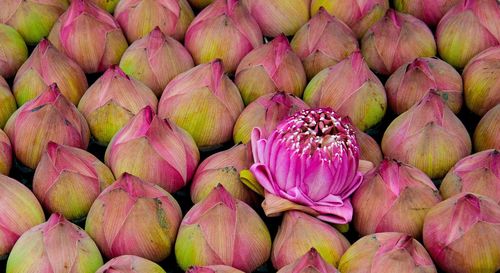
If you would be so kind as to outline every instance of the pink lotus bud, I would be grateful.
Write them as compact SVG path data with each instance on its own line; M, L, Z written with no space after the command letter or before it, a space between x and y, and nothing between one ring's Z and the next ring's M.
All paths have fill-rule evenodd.
M197 203L201 201L209 195L213 188L220 184L234 197L248 204L252 205L256 200L256 194L241 182L240 177L240 172L245 169L249 169L253 162L250 146L246 144L241 144L227 150L216 153L207 158L198 166L191 185L190 192L192 203Z
M13 160L12 149L10 141L6 134L0 128L0 174L8 175L12 166ZM0 255L1 257L1 252Z
M138 256L130 255L124 255L112 259L98 269L96 273L167 273L159 265L153 262Z
M42 223L45 221L44 213L38 201L31 191L19 182L9 177L0 174L0 209L3 213L0 216L0 256L5 256L10 252L15 243L22 234L30 228ZM0 144L2 144L3 133L0 130ZM3 148L0 146L0 154Z
M245 203L231 196L222 185L218 185L206 198L192 207L187 213L182 221L177 237L175 247L175 252L178 265L184 270L192 266L219 265L228 265L246 272L252 272L269 259L271 247L271 240L269 232L265 224L255 211Z
M121 59L120 63L120 67L124 72L142 82L152 89L159 98L169 81L179 74L188 70L194 66L194 62L188 51L177 40L165 35L161 31L157 26L149 35L136 41L126 50Z
M208 266L194 266L189 268L186 272L187 273L243 273L243 271L241 271L232 267L224 265L212 265Z
M86 91L78 106L79 111L84 115L89 125L91 133L100 145L107 145L115 134L122 128L142 109L147 106L151 107L155 113L157 109L158 100L152 90L141 82L133 78L128 76L117 66L113 65Z
M458 68L463 68L475 55L488 48L500 44L500 9L496 0L464 0L450 9L440 21L436 30L436 37L439 54L444 61Z
M110 66L118 63L123 53L128 46L125 38L118 24L111 15L96 6L88 0L72 0L72 1L67 11L61 15L50 32L48 38L56 48L78 63L85 73L93 73L105 71Z
M498 64L500 63L500 46L496 46L488 49L482 52L475 57L468 63L463 72L465 102L468 109L469 109L476 114L482 116L492 108L499 104L500 104L500 92L498 92L500 85L500 68Z
M280 35L270 42L256 48L243 58L237 68L235 78L235 82L239 89L245 104L248 104L260 97L264 95L279 91L283 91L301 97L307 81L305 71L300 59L292 50L288 41L284 35Z
M13 114L8 121L5 127L5 131L9 137L12 143L16 157L21 163L32 169L36 168L47 145L51 141L61 144L79 148L86 149L88 145L90 137L89 128L84 118L74 105L61 94L56 84L52 84L40 95L37 98L26 103Z
M14 113L17 108L16 102L14 97L10 90L8 83L5 80L1 75L0 78L0 129L4 128L5 125L10 116Z
M243 4L245 5L257 22L264 35L271 37L275 37L281 34L288 36L294 35L310 18L310 4L311 0L296 0L292 1L270 0L242 0Z
M56 213L51 215L47 222L38 225L25 232L19 239L14 246L11 253L8 258L6 271L7 273L34 272L44 273L61 272L84 273L93 273L103 264L103 260L98 248L92 239L88 236L86 232L79 227L65 219L62 215Z
M70 220L78 220L84 218L87 214L92 204L102 190L114 182L114 178L109 168L101 162L94 156L86 151L76 148L57 144L53 142L49 142L36 169L33 179L33 191L42 204L50 213L55 212L59 212L66 218Z
M371 72L368 66L363 59L362 54L358 51L347 58L341 61L337 64L321 71L310 81L305 90L303 100L312 107L330 107L342 115L349 116L355 126L364 131L380 122L385 114L387 106L387 100L384 87L375 74Z
M436 55L436 45L432 31L421 21L411 15L400 13L390 9L383 18L373 25L364 35L361 42L361 50L370 68L375 72L384 75L389 75L396 71L401 65L410 62L419 57L431 57Z
M0 56L0 77L9 78L15 75L20 66L24 63L28 56L28 50L26 45L23 39L16 30L9 26L8 25L0 24L0 52L3 52ZM4 11L2 6L2 10L0 13Z
M33 99L40 95L51 83L56 83L60 89L61 93L76 106L87 89L88 85L85 74L78 64L59 51L47 40L43 39L33 51L31 55L18 71L14 80L13 91L15 97L18 105L22 105L28 101Z
M0 22L11 26L19 32L28 45L36 45L41 40L48 35L51 29L58 18L68 7L68 0L6 0L2 2L2 11L0 11Z
M275 93L264 95L260 97L248 105L239 116L233 128L233 138L235 143L248 143L251 138L251 132L254 127L261 127L261 132L263 137L268 137L281 121L301 110L307 109L310 107L299 98L291 94L279 91Z
M274 240L271 259L274 267L279 270L285 266L293 263L307 253L311 248L315 248L325 262L336 267L343 253L349 248L350 244L344 236L332 226L304 213L297 211L289 211L284 214L283 221L280 226L277 234Z
M398 160L416 167L423 171L432 179L442 178L453 166L456 162L471 153L471 142L470 137L466 129L462 123L445 104L439 95L435 91L430 91L422 100L393 120L385 132L381 144L382 150L385 156Z
M194 8L198 9L202 9L204 8L213 2L215 1L213 0L188 0L189 4Z
M179 40L183 40L187 29L194 17L194 13L186 0L121 0L115 8L114 16L126 34L128 41L132 42L148 35L157 25L164 34Z
M357 38L350 28L344 23L338 19L329 15L325 9L321 8L317 14L307 23L298 30L291 42L291 46L300 58L304 66L308 79L310 79L322 70L337 63L350 55L355 51L359 49Z
M125 173L114 183L102 192L92 205L86 220L85 229L96 242L102 252L106 257L111 258L123 255L136 255L157 262L165 259L170 254L182 216L180 208L176 200L167 192L158 186L143 181L135 176Z
M497 272L500 268L500 205L486 197L469 193L465 193L453 197L442 202L431 209L425 219L423 233L423 242L436 264L445 272Z
M430 26L436 26L441 19L447 11L460 2L460 0L394 0L395 9L401 12L410 14L423 21Z
M460 160L447 174L443 180L440 189L441 195L446 199L458 194L465 192L468 192L485 196L500 204L500 151L493 149L476 153Z
M311 14L314 15L319 11L321 7L325 8L328 12L348 25L354 32L358 38L361 38L369 28L381 18L384 16L389 7L389 0L312 0L311 5Z
M89 0L102 9L107 11L108 13L113 14L116 6L120 1L121 0ZM73 0L69 0L71 1Z
M278 271L278 273L339 273L339 271L329 264L325 262L325 261L317 251L315 248L312 248L298 260L289 265L285 266Z
M359 147L360 159L372 162L376 167L383 159L382 152L378 143L369 135L365 133L357 128L355 128L356 137Z
M127 124L124 128L117 133L107 148L105 156L105 162L111 168L116 178L124 173L129 173L137 176L147 182L153 183L158 185L167 191L172 193L185 186L192 177L199 161L199 153L195 143L191 136L185 131L177 126L171 121L162 119L155 115L153 109L148 106L143 109L133 118Z
M489 149L495 149L500 150L500 122L499 124L500 116L500 104L496 104L498 105L494 107L487 112L480 121L475 130L473 137L474 147L477 152Z
M248 12L248 10L237 0L216 0L206 8L199 13L189 27L186 33L185 45L193 57L196 64L206 63L218 58L224 62L224 67L227 72L234 72L242 59L248 52L262 44L263 37L260 29L257 23Z
M431 258L424 247L416 240L406 234L394 232L384 232L365 236L360 239L349 248L341 258L339 266L339 271L343 273L396 273L409 272L438 273Z
M216 60L210 63L199 65L175 77L167 86L159 102L158 115L162 118L168 118L187 131L194 139L199 148L206 148L218 146L231 140L232 134L232 130L237 119L244 107L240 94L236 86L224 72L222 64L220 60Z
M415 238L420 238L422 234L422 228L425 216L429 209L441 201L438 190L430 179L420 170L410 165L404 164L395 160L385 159L377 169L365 175L363 184L358 189L353 196L352 201L354 212L354 225L359 234L365 235L382 232L399 232L407 234Z

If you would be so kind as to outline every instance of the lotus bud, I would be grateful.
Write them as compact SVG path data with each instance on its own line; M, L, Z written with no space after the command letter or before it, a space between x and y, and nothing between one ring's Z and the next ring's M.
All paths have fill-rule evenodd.
M476 114L482 116L492 108L499 104L500 104L500 92L498 92L500 85L500 69L499 65L500 59L500 46L496 46L488 49L479 54L470 61L463 71L464 89L464 95L467 108Z
M85 73L93 73L105 71L109 67L114 64L118 64L123 53L128 46L127 42L118 24L111 15L96 6L88 0L72 0L70 5L67 11L61 15L54 25L48 37L51 43L59 50L78 63Z
M0 129L3 129L6 123L10 116L14 113L17 108L16 102L14 97L10 90L8 83L5 80L1 75L0 78Z
M166 118L170 119L180 127L187 131L194 139L199 148L204 148L216 147L231 140L232 136L232 130L237 119L244 107L240 94L236 86L224 72L221 60L216 60L210 63L199 65L175 77L167 86L159 102L158 115L162 118Z
M497 272L500 268L500 205L486 197L470 193L464 193L445 200L431 209L425 219L423 233L423 242L436 264L445 272Z
M393 120L385 132L381 144L382 150L385 156L398 160L416 167L423 171L432 179L442 178L453 166L458 161L471 153L471 142L470 137L466 129L462 123L445 104L439 95L435 91L430 91L422 100Z
M365 62L359 50L332 67L327 68L318 73L309 83L304 92L304 101L312 107L330 107L339 113L340 115L349 116L355 126L364 131L380 122L385 114L387 106L387 100L384 87L376 75L371 71Z
M1 174L6 175L8 175L12 166L13 158L12 153L12 149L10 141L6 134L0 128L0 176ZM0 255L1 257L1 252Z
M15 243L22 234L31 228L45 221L44 213L41 206L36 198L31 191L22 184L15 180L7 176L0 174L0 208L3 212L0 216L0 226L2 227L0 230L0 256L5 257L11 250ZM3 134L0 130L0 139L3 139ZM0 146L0 154L2 150Z
M96 273L167 273L159 265L153 262L138 256L130 255L124 255L112 259L98 269Z
M103 265L103 260L98 248L92 239L81 228L65 219L62 215L56 213L51 215L47 222L38 225L30 229L23 234L15 244L7 261L6 273L53 272L94 273L99 267Z
M351 246L345 253L340 260L339 271L343 273L394 273L409 272L438 273L431 258L424 247L416 240L406 234L394 232L385 232L365 236L360 239Z
M189 27L186 33L185 45L193 57L196 64L206 63L218 58L223 61L226 72L234 72L242 59L246 55L253 49L262 44L263 37L260 29L257 23L248 12L248 10L237 0L216 0L211 4L200 12Z
M291 264L285 266L278 271L278 273L339 273L339 271L329 264L325 262L325 261L317 251L316 249L312 248L305 254L299 259Z
M500 204L500 152L494 149L490 149L471 155L460 160L447 174L443 180L440 189L441 195L446 199L464 192L468 192L485 196Z
M56 83L60 89L61 93L70 101L77 106L80 99L87 89L88 85L85 74L78 64L59 51L47 40L43 39L33 51L31 55L18 71L14 80L13 92L17 102L20 106L28 101L33 99L40 95L51 83Z
M51 29L58 18L68 7L68 0L5 0L2 4L2 12L0 12L0 23L8 24L18 31L19 33L29 45L36 45L41 40L48 35Z
M268 137L281 121L301 110L307 109L310 107L299 98L291 94L279 91L275 93L264 95L260 97L248 105L239 116L233 128L233 138L235 143L248 143L251 138L252 128L257 127L261 128L262 137Z
M213 0L188 0L189 4L194 8L198 9L202 9L204 8L213 2L215 1Z
M129 173L137 176L147 182L153 183L158 185L167 191L172 193L185 186L192 177L199 161L199 153L195 143L191 136L185 131L177 126L171 121L161 119L155 115L153 109L148 106L143 109L121 130L116 135L108 146L105 155L105 162L111 168L116 178L124 173Z
M257 22L264 35L264 36L275 37L281 34L288 36L294 35L310 18L310 4L311 0L298 0L292 1L270 0L242 0L243 4L245 5Z
M113 14L116 6L120 1L121 0L89 0L92 2L96 5L102 9L106 10L108 13ZM69 0L71 1L73 0Z
M169 81L179 74L188 70L194 66L193 59L187 50L176 40L163 34L158 26L147 36L136 41L126 50L121 59L120 64L120 68L127 74L146 84L159 98Z
M446 13L449 10L454 6L460 2L460 0L394 0L393 2L396 10L401 12L410 14L421 20L430 26L436 26L441 19Z
M178 265L184 270L192 266L221 265L227 265L246 272L252 272L268 260L271 249L271 240L269 232L265 224L255 211L247 204L231 196L222 185L217 185L206 198L192 207L187 213L181 223L175 245L175 252Z
M0 23L0 52L3 52L0 56L0 77L9 78L15 75L20 66L24 63L28 56L28 50L26 45L23 39L17 31L11 27Z
M480 121L475 130L473 137L474 147L477 152L489 149L495 149L500 150L500 123L498 122L500 119L500 104L496 104L498 105L494 107L487 112Z
M5 130L11 141L16 158L23 164L32 169L36 168L47 145L51 141L61 144L79 148L86 149L88 145L90 137L89 129L84 117L71 102L66 99L60 92L56 84L51 84L48 89L35 99L26 103L17 110L10 118L5 126Z
M33 191L44 207L50 212L59 212L66 218L70 220L78 220L84 218L87 214L92 204L102 190L114 182L114 178L109 168L101 162L94 156L86 151L76 148L57 144L53 142L49 142L36 169L33 179Z
M274 240L271 259L274 267L278 270L287 265L291 264L300 258L312 248L315 248L324 261L330 265L337 266L340 258L350 245L346 238L332 226L302 212L296 211L289 211L284 214L283 220L279 228Z
M457 68L463 68L475 55L488 48L500 44L500 28L497 27L500 25L500 9L496 0L464 0L450 9L440 21L436 30L436 38L439 54L443 60Z
M436 45L432 31L423 22L409 14L400 13L390 9L383 18L372 26L364 35L361 42L361 50L370 68L379 74L385 75L389 75L396 71L400 66L419 57L431 57L436 55Z
M304 66L308 79L310 79L322 70L337 63L350 55L355 51L359 49L357 38L350 28L344 23L338 19L329 15L325 9L321 8L319 12L308 22L297 31L291 42L291 46L300 58Z
M390 76L385 85L388 97L389 105L395 113L400 114L406 111L412 106L423 98L430 90L434 90L439 93L447 106L456 114L460 111L462 104L463 87L461 75L449 64L436 58L418 58L411 62L403 65L399 68Z
M358 38L361 38L369 28L381 18L384 16L389 7L389 0L368 0L370 1L360 0L311 0L311 13L313 16L318 12L322 6L327 12L346 23L351 28Z
M189 268L186 272L187 273L243 273L243 271L241 271L232 267L224 265L212 265L208 266L194 266Z
M382 152L378 143L369 135L365 133L357 128L355 128L356 138L359 145L360 159L372 162L376 167L383 159Z
M437 189L429 178L420 170L412 166L393 160L385 159L377 169L365 175L363 184L358 189L353 196L352 201L354 212L354 226L360 235L365 235L382 232L399 232L407 234L415 238L420 238L422 234L422 228L425 216L429 209L441 201L441 198Z
M115 134L128 123L130 119L146 106L150 107L156 112L158 100L154 93L145 85L141 82L133 78L128 76L117 66L113 65L88 89L82 98L78 106L79 111L84 115L89 125L91 133L100 145L107 145Z

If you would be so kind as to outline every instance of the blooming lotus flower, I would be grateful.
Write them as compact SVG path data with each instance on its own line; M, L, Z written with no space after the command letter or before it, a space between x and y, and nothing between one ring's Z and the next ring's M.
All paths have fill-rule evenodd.
M51 83L57 83L60 90L63 95L74 104L77 105L80 99L87 89L88 85L85 74L78 64L59 51L47 40L43 39L33 51L31 55L18 71L14 80L13 91L15 97L18 105L22 105L28 101L33 99L40 95Z
M115 134L122 128L144 107L149 106L156 112L158 100L152 90L141 82L133 78L128 76L117 66L113 65L86 91L78 106L79 111L84 115L89 125L91 133L98 142L103 145L107 145Z
M257 23L238 0L217 0L201 11L193 21L186 32L185 45L193 57L196 64L206 63L218 58L224 62L224 67L227 72L234 72L242 59L248 52L262 44L263 37L260 29Z
M224 265L212 265L208 266L194 266L189 268L186 272L187 273L243 273L243 271L241 271L232 267Z
M85 73L91 73L102 72L112 65L118 63L124 51L128 47L127 42L118 24L111 15L96 6L88 0L72 0L68 10L59 17L51 31L48 38L55 47L79 64Z
M312 248L298 260L293 263L283 267L277 273L336 273L340 272L331 265L326 263L319 253L313 248Z
M332 226L304 213L297 211L289 211L284 214L283 221L279 228L274 241L271 259L274 267L279 270L293 263L298 260L312 248L315 248L327 264L337 266L341 256L348 249L350 245L346 238Z
M215 0L188 0L189 4L194 8L198 9L202 9L204 8L213 2Z
M261 96L246 107L237 119L233 129L233 139L235 143L248 143L251 138L252 128L257 127L261 128L262 137L267 137L278 125L282 120L295 113L298 111L309 108L309 106L299 98L289 93L278 91L278 92Z
M98 269L96 273L167 273L159 265L153 262L138 256L130 255L124 255L112 259Z
M500 103L487 112L480 121L475 130L473 137L473 141L475 150L479 152L484 150L491 149L495 149L500 150L500 123L498 122L500 119Z
M406 234L394 232L385 232L364 236L352 245L345 253L340 260L339 269L341 273L394 273L409 272L438 273L431 258L424 247L416 240Z
M384 134L381 145L384 155L398 160L416 167L426 173L431 179L442 178L453 166L457 161L470 154L471 150L471 142L470 137L466 129L462 123L445 104L437 92L431 91L418 103L392 121Z
M380 122L385 114L387 106L387 100L384 87L378 78L369 68L363 59L362 54L358 51L335 65L325 69L318 73L308 84L304 92L303 100L312 107L330 107L342 115L349 116L355 126L363 131L375 125Z
M300 28L294 36L291 42L291 46L300 58L304 66L308 79L310 79L322 70L337 63L350 55L359 48L358 42L356 37L352 30L344 23L338 19L329 15L325 9L321 8L319 12L308 22Z
M18 31L28 45L36 45L41 40L48 35L56 20L68 7L68 0L7 0L2 2L2 12L0 12L0 23L8 24Z
M17 108L16 102L14 97L10 90L8 83L5 80L1 75L0 78L0 129L4 128L5 125L10 116L14 113Z
M220 59L207 64L199 65L175 77L167 86L159 102L158 115L162 118L168 118L187 131L194 138L199 148L206 148L215 147L231 140L232 134L232 130L237 119L244 107L240 94L236 86L225 73Z
M143 181L132 175L125 173L114 183L103 191L95 201L90 210L85 225L85 229L96 242L102 252L106 257L111 258L123 255L136 255L157 262L165 259L170 254L180 222L182 218L180 207L174 198L167 192L158 186Z
M0 128L0 176L1 174L6 175L8 175L12 166L13 158L12 153L12 149L10 141L6 134Z
M0 230L0 256L4 256L8 254L20 236L29 229L45 221L45 217L41 206L36 198L31 191L22 184L15 180L4 175L0 174L0 209L4 212L0 216L0 226L2 227ZM0 139L4 137L0 130Z
M127 74L137 79L145 84L159 97L162 93L169 81L179 74L188 70L195 65L191 56L181 43L170 37L163 34L158 26L150 34L145 37L135 41L125 52L122 57L120 63L120 68Z
M234 198L226 191L222 185L218 185L204 200L194 205L187 213L181 223L175 245L175 252L178 265L184 270L192 266L201 266L218 264L231 266L246 272L252 272L269 259L271 247L271 240L269 232L265 224L254 210L245 203Z
M436 32L437 45L441 58L450 64L458 68L463 68L475 55L488 48L500 44L500 28L497 27L500 25L500 9L496 0L464 0L450 9L440 21L437 27Z
M437 25L441 18L445 15L447 11L460 2L460 0L395 0L394 3L395 9L401 12L410 14L423 21L429 26L433 26Z
M90 137L89 129L85 119L73 104L66 99L60 92L56 84L51 84L48 89L35 99L26 103L15 112L10 118L5 126L5 130L11 141L17 159L23 164L32 169L36 168L47 145L51 141L61 144L79 148L86 149L88 145Z
M382 152L378 143L369 135L365 133L357 128L355 128L355 132L357 141L359 146L360 158L362 160L368 161L372 163L376 166L383 160Z
M58 144L53 142L49 142L36 169L33 179L33 191L44 207L50 212L59 212L66 218L72 220L78 220L84 218L87 214L92 204L102 190L114 182L114 178L109 168L101 162L94 156L86 151L76 148Z
M79 227L65 219L62 215L56 213L51 215L47 222L43 223L32 228L25 232L19 239L14 246L11 253L8 258L6 271L7 273L36 272L63 272L86 273L94 273L103 263L102 257L94 241Z
M436 264L445 272L497 272L500 268L500 205L486 197L470 193L465 193L453 197L442 202L431 209L425 219L423 233L423 242Z
M288 41L284 35L280 35L268 43L258 47L246 55L241 61L236 70L235 81L246 105L250 103L263 95L273 93L280 90L301 97L306 84L306 75L300 59L292 50Z
M24 63L28 56L28 50L26 45L23 39L16 30L9 26L0 23L0 41L2 41L0 44L0 52L3 52L0 56L0 77L9 78L15 75L20 66Z

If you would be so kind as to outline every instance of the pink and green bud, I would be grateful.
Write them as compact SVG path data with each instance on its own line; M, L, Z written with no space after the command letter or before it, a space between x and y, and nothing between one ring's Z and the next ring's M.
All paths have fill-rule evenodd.
M3 52L0 56L0 77L6 78L10 78L14 76L18 70L28 57L28 50L26 45L21 35L13 28L7 25L0 23L0 52Z
M473 140L474 148L476 152L483 151L489 149L495 149L500 150L500 104L496 104L498 105L494 107L487 112L480 121L476 128L473 136Z
M211 265L207 266L193 266L189 268L186 272L187 273L243 273L243 271L237 269L229 266L223 265Z
M430 91L422 100L393 120L385 132L381 144L382 150L385 156L395 159L418 168L428 175L432 179L442 178L455 164L458 161L471 153L471 139L465 127L459 119L446 105L437 92Z
M215 1L213 0L188 0L189 4L194 8L198 9L202 9L204 8L213 2Z
M26 166L32 169L36 168L48 143L52 141L61 144L79 148L86 149L89 143L90 137L89 128L84 117L70 101L61 94L56 84L51 84L44 92L35 99L26 103L17 110L10 118L5 126L5 130L11 141L17 159Z
M114 64L118 64L123 53L128 46L127 42L123 33L118 24L110 14L95 5L88 0L72 0L70 5L67 11L61 15L54 25L48 37L51 43L59 50L78 63L85 73L91 73L102 72Z
M3 129L6 123L10 116L14 113L17 108L16 100L15 99L10 89L8 84L2 76L0 76L0 129Z
M92 204L102 190L115 181L111 170L94 156L88 152L84 150L51 142L49 142L36 169L33 179L33 191L42 204L49 213L57 212L63 215L66 219L73 220L83 219L87 214Z
M96 273L167 273L164 269L157 264L153 262L138 256L130 255L123 255L118 257L117 257L110 260L96 271Z
M47 40L43 39L33 51L31 55L18 71L14 80L13 89L14 95L19 106L37 97L53 83L57 83L61 93L76 106L88 87L87 80L85 74L78 64L59 51Z
M168 83L177 75L194 67L194 63L192 58L188 51L183 46L180 42L162 33L160 28L156 27L153 31L143 38L137 40L126 50L121 59L120 64L120 68L128 75L142 82L146 85L154 92L156 96L160 97Z
M360 130L356 127L355 129L356 137L359 147L360 156L360 160L370 161L375 166L379 165L383 158L382 152L378 143L368 134Z
M356 37L352 30L342 21L328 14L326 10L321 8L317 14L313 16L311 20L301 27L294 36L291 42L291 46L296 54L300 57L304 66L308 79L312 78L323 69L336 64L350 55L360 48Z
M445 272L497 272L500 268L500 205L487 197L470 193L464 193L445 200L431 209L426 216L423 231L423 242L436 264Z
M158 115L162 118L167 118L173 121L180 127L187 131L194 139L199 148L207 148L216 147L231 140L233 128L237 119L244 108L243 102L241 96L237 87L224 72L223 66L221 60L216 60L210 63L199 65L175 77L167 86L159 102L158 111Z
M339 273L339 271L334 267L326 262L321 256L315 248L311 248L309 251L296 261L290 264L285 266L278 271L278 273Z
M1 174L6 175L8 175L12 166L13 161L13 157L11 144L9 139L5 132L0 129L0 176Z
M394 232L386 232L368 235L361 238L350 247L341 258L339 266L339 271L343 273L393 273L410 272L437 273L436 268L431 258L424 247L416 240L407 234Z
M410 14L421 20L430 26L436 26L447 11L460 2L460 0L395 0L393 1L395 9L401 12Z
M318 73L308 84L304 92L304 101L312 107L330 107L342 115L349 117L354 125L363 131L379 123L385 115L387 104L386 92L383 85L374 73L370 71L360 52L358 51L333 66L327 68Z
M216 59L222 59L226 72L234 72L242 59L246 55L253 49L261 45L263 40L262 33L255 19L251 16L246 8L237 0L216 0L198 14L189 27L186 34L185 45L193 57L196 64L208 63Z
M118 131L122 128L142 109L147 106L151 107L155 113L157 109L158 99L150 88L138 80L125 74L118 66L113 65L92 85L90 86L81 99L77 109L84 115L89 125L91 133L98 143L102 145L107 145Z

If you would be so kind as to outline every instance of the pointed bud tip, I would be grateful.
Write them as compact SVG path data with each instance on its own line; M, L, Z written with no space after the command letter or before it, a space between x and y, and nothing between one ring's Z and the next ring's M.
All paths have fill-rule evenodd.
M218 183L217 185L208 196L213 195L215 200L224 204L228 207L232 209L236 209L236 201L232 195L226 190L222 184ZM207 197L206 200L209 200L212 199Z
M38 47L38 48L41 54L45 54L45 53L52 45L48 39L44 38L39 42Z

